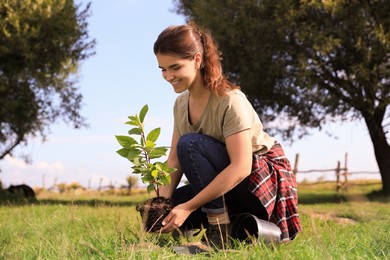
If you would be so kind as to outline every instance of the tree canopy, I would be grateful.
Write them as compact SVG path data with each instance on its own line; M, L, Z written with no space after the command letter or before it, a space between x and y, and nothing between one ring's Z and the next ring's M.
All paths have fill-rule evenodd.
M93 54L95 40L89 39L87 28L90 4L83 8L72 0L1 0L0 5L0 159L2 159L21 143L27 144L28 137L37 135L44 138L50 125L60 118L78 128L86 125L85 120L80 113L82 102L82 96L77 85L77 74L80 62Z
M390 2L385 0L353 1L332 0L326 1L315 0L311 1L288 0L284 1L262 0L258 1L248 0L225 0L205 1L181 0L176 2L177 12L196 22L199 26L207 28L212 32L222 52L224 71L231 80L241 86L262 119L272 130L281 129L286 137L306 135L308 129L321 127L330 122L363 119L367 126L373 145L378 165L381 173L384 191L390 194L390 148L386 134L390 116L390 22Z

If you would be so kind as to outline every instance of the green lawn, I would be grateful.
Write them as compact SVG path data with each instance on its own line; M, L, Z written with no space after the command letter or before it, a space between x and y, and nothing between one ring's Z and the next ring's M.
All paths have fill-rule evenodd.
M379 189L380 184L372 183L355 183L349 187L349 192L335 193L335 183L309 184L298 185L300 202L299 208L303 230L293 242L273 247L265 246L259 241L254 241L250 244L239 243L231 250L215 252L208 256L204 255L188 256L173 253L172 246L181 244L169 235L146 234L141 230L139 214L135 210L135 205L147 197L143 195L130 196L64 195L46 194L38 196L38 202L11 204L3 201L0 207L0 259L194 259L238 259L390 259L390 207L388 198L368 196L373 190Z

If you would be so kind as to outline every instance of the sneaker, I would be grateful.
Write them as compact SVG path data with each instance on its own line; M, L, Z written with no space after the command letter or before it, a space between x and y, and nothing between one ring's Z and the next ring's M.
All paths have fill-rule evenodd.
M229 245L229 224L222 224L218 225L209 225L202 240L203 240L204 243L210 247L212 247L218 249L225 249L230 246Z

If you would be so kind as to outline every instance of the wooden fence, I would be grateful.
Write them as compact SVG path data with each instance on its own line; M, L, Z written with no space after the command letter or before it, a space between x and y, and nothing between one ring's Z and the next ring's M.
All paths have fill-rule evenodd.
M344 159L344 165L342 166L340 161L337 162L337 164L336 168L330 169L320 169L306 170L302 171L298 170L299 160L299 154L296 154L294 166L293 171L296 176L298 173L303 174L317 172L315 173L324 172L335 172L336 178L336 190L338 191L343 190L347 191L348 189L348 179L350 175L355 174L379 174L379 172L369 171L358 171L350 172L348 169L348 153L346 153Z

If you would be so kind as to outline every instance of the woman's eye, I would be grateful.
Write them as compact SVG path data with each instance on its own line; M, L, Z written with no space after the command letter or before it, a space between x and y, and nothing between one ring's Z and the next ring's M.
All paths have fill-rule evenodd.
M182 67L179 66L177 67L173 67L173 70L177 71L178 70Z

